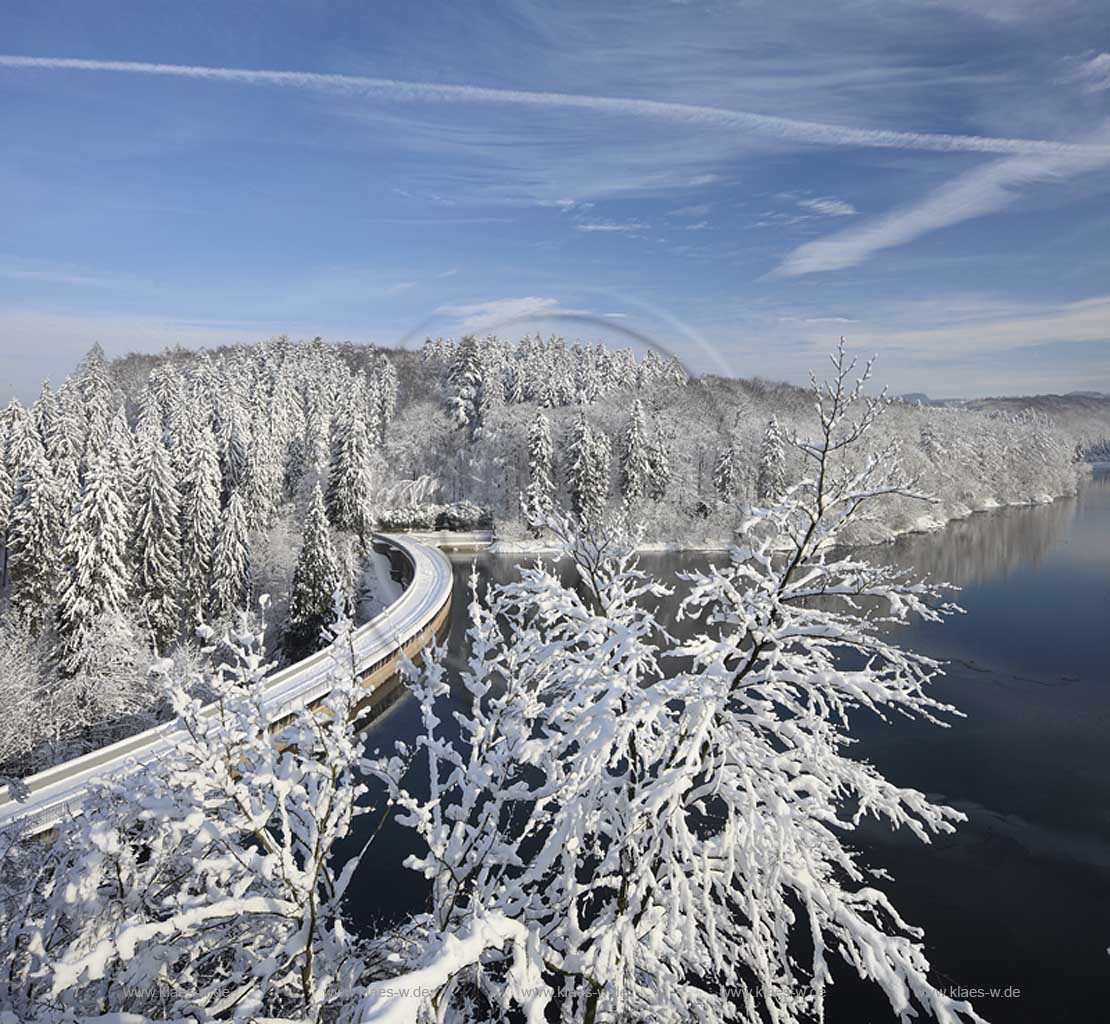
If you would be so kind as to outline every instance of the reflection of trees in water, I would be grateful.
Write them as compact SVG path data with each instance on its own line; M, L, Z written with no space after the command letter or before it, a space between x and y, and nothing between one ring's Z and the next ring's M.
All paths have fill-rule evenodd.
M904 537L894 542L881 558L960 586L986 581L1009 572L1021 564L1038 564L1074 520L1077 508L1077 499L1067 498L1042 506L1003 509L974 515L966 519L953 521L943 530L931 535Z
M943 530L928 534L904 536L891 544L863 549L869 559L901 565L919 574L963 586L1007 575L1020 565L1037 565L1072 525L1084 500L1105 501L1104 492L1110 489L1110 472L1102 472L1084 485L1078 498L1061 499L1047 505L998 509L951 522ZM651 576L673 587L679 596L684 593L686 584L675 578L677 573L727 561L727 553L670 552L643 554L640 567ZM536 555L479 557L479 566L483 580L511 581L517 578L517 564L534 564ZM705 629L702 623L676 620L677 598L661 600L657 617L663 628L681 638ZM461 659L461 624L465 619L465 597L457 592L450 653ZM564 561L555 570L568 583L572 572ZM673 672L679 665L670 662L663 668Z

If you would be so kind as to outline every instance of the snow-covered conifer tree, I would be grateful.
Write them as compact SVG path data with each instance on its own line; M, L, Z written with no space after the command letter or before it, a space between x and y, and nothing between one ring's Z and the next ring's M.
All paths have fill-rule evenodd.
M251 446L248 426L249 414L240 407L234 396L228 396L225 406L221 411L221 428L217 435L220 456L224 495L228 498L234 491L244 491L249 485L251 474Z
M116 471L120 480L125 501L127 502L129 515L133 514L134 508L133 501L136 479L136 452L135 437L129 426L125 405L121 404L110 422L107 443L108 449L112 452Z
M636 381L638 389L652 389L660 380L666 371L662 360L653 349L649 348L642 358L637 371Z
M8 464L9 417L6 410L0 416L0 588L6 586L9 554L7 546L16 482Z
M72 390L64 387L52 403L53 407L48 413L44 411L39 420L39 428L47 460L53 473L60 514L65 518L70 515L80 495L80 450L75 437L73 412L65 404L74 397Z
M602 393L603 385L598 365L593 358L593 352L577 344L572 350L573 354L575 390L575 400L580 404L590 404L596 401Z
M291 583L288 621L285 628L284 645L286 655L290 661L299 660L322 646L325 630L334 622L336 592L347 589L330 535L323 493L318 484L314 490L305 521L302 546Z
M310 487L325 476L331 457L332 449L331 426L331 416L327 401L314 388L307 392L305 405L306 433L304 467L300 477Z
M447 399L449 412L457 426L467 428L470 441L480 438L483 425L483 418L489 405L487 375L480 342L474 335L468 335L461 339L447 377Z
M12 400L3 412L7 427L7 441L5 451L5 457L8 474L13 480L18 478L23 461L29 456L34 448L42 446L31 413L17 400Z
M598 517L603 514L608 503L611 491L612 459L612 443L606 431L600 427L593 427L591 431L590 460L592 467L590 475L593 482L593 490L596 495L596 506L593 516Z
M181 484L181 538L183 573L182 605L187 627L191 628L203 618L211 587L211 575L220 519L220 495L221 479L217 446L214 434L208 422L202 420L190 434L191 450L186 453L187 465Z
M782 434L776 417L773 414L768 423L761 446L756 484L757 497L762 501L776 501L784 494L787 488L785 472L785 459Z
M60 565L60 548L65 511L54 475L41 444L37 441L24 452L12 503L8 536L9 560L8 569L12 586L12 605L25 622L32 635L37 634L49 620L56 605Z
M137 446L136 473L136 508L134 553L135 579L140 610L158 649L162 650L178 633L181 615L180 584L183 569L180 524L180 495L172 464L170 451L166 447L159 408L155 405L144 410Z
M396 370L386 355L382 353L378 358L375 369L375 378L379 428L381 440L384 440L389 425L395 416L396 410L398 387L398 379Z
M385 442L385 429L382 418L380 382L376 374L371 373L360 377L359 383L364 402L365 423L367 436L373 446L379 446Z
M100 345L95 344L77 369L76 383L82 406L82 430L84 446L81 455L81 472L85 472L93 459L107 442L113 418L120 404L118 390L110 378L104 353Z
M665 497L669 489L672 476L672 461L671 438L661 425L656 429L652 438L649 453L650 473L648 485L648 494L653 501L660 501Z
M731 442L721 450L715 465L713 475L714 486L721 500L727 502L731 500L736 494L739 482L739 461L735 442Z
M63 545L63 573L58 612L58 628L61 644L61 663L63 670L71 674L87 669L98 661L105 634L124 635L129 631L124 621L131 582L128 551L134 532L127 501L127 486L123 474L124 461L118 448L118 433L109 426L109 435L103 448L92 456L85 473L81 497L75 514L66 526Z
M40 389L40 393L31 410L31 414L33 422L42 444L46 445L47 439L51 433L55 422L60 415L57 398L52 389L49 381L44 381Z
M275 411L267 405L255 410L254 421L250 431L249 476L244 491L246 496L250 527L261 530L270 525L283 493L285 472L284 457L284 448L280 443L281 426L275 419Z
M525 520L531 523L553 511L555 493L552 438L548 418L538 409L529 430L528 446L529 482L523 497L522 510ZM533 527L534 535L539 536L539 527Z
M628 424L620 439L620 493L626 499L632 501L643 497L647 490L651 473L651 466L646 419L642 402L638 397L634 402Z
M210 612L213 617L219 619L249 606L252 587L252 570L249 532L245 507L238 490L232 492L221 516L217 540L213 556L210 590Z
M165 363L155 367L151 372L148 382L148 388L157 406L163 441L169 453L175 480L183 479L187 466L188 435L195 425L189 422L190 402L185 380L178 368L171 363Z
M570 434L566 460L567 486L574 515L582 522L596 522L605 508L609 491L609 444L604 432L592 428L583 409L575 420Z
M66 377L58 391L58 414L55 436L47 441L47 453L61 484L64 475L58 470L62 461L72 461L69 501L72 507L80 496L81 478L86 440L87 423L79 379L73 375Z
M370 467L370 448L364 416L364 403L357 400L358 388L352 386L347 408L337 417L333 438L333 451L328 481L326 505L332 522L337 528L351 530L364 537L371 528L372 481Z

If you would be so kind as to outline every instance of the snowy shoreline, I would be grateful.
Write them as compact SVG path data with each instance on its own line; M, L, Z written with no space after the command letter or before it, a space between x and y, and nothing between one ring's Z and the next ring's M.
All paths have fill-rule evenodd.
M1049 504L1062 499L1075 497L1077 491L1073 490L1055 496L1043 493L1012 501L1002 501L992 498L984 499L978 506L957 505L945 516L934 512L919 516L906 526L894 527L883 523L873 524L876 529L883 531L884 536L861 541L855 546L866 547L890 543L902 536L940 532L953 522L964 520L975 515L1011 508L1029 508ZM687 553L727 551L733 544L732 539L720 538L687 543L664 541L647 542L636 547L639 553ZM551 555L560 553L560 545L551 542L524 538L519 540L494 540L486 547L478 550L495 555ZM441 546L451 548L451 542L445 540ZM470 548L466 553L473 553L476 548Z

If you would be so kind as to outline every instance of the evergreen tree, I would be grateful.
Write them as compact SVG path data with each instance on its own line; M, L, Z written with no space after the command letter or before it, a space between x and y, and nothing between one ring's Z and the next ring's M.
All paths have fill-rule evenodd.
M375 376L378 418L381 440L385 438L388 427L395 415L396 410L398 386L398 378L396 370L384 353L379 356Z
M126 632L124 618L130 581L126 556L132 533L121 470L121 458L110 438L105 447L93 456L87 467L80 501L75 515L68 525L63 548L64 568L58 615L62 670L73 675L98 661L98 646L106 633Z
M107 443L107 448L112 454L124 498L130 513L134 507L133 499L135 492L136 473L135 456L135 438L128 424L125 405L121 405L110 422Z
M580 411L572 430L567 451L567 484L571 499L572 512L583 523L596 523L604 509L608 498L610 449L607 436L601 431L596 431L590 426L584 411Z
M46 456L55 481L56 497L62 517L67 519L73 511L80 496L80 451L79 442L75 440L74 418L67 406L68 401L75 396L63 386L50 414L41 418L40 429Z
M720 452L714 469L713 476L714 486L721 500L726 502L731 500L736 494L739 481L739 474L738 455L735 443L731 443Z
M604 512L611 492L611 478L612 444L609 436L602 428L592 428L592 442L590 450L591 472L596 496L596 507L594 511L597 516Z
M326 507L321 489L318 483L313 492L304 527L303 542L291 585L289 615L284 638L285 653L290 660L299 660L321 647L323 630L332 623L335 615L335 597L337 590L346 592L346 586L330 535Z
M77 482L77 498L79 496L81 464L85 446L87 424L79 380L73 374L66 377L58 391L58 404L59 414L57 426L65 438L64 447L76 464ZM52 457L48 444L48 457Z
M554 476L552 439L548 419L542 411L537 411L530 428L528 438L529 483L524 496L522 511L527 521L552 511L554 506ZM535 537L540 536L540 529L533 525L532 530Z
M119 395L109 375L103 349L97 343L88 353L77 371L77 388L83 408L83 447L81 459L81 473L86 472L90 464L107 443L114 412L119 407Z
M571 510L580 521L586 519L586 510L590 503L590 462L589 451L592 435L584 410L580 410L571 429L566 449L566 484L570 499Z
M137 511L134 552L136 569L135 574L139 603L157 647L162 650L177 635L180 619L179 582L181 571L180 497L169 452L164 442L160 418L151 408L141 428L137 464Z
M664 373L664 364L660 358L653 349L649 349L644 355L638 368L636 376L637 387L641 389L648 389L657 384Z
M202 619L208 598L213 561L220 520L220 496L221 478L216 440L210 425L203 421L192 434L192 448L182 486L181 523L184 586L183 607L187 623L191 626Z
M245 507L239 491L235 490L231 494L221 517L218 537L213 558L210 609L213 617L219 619L249 605L252 585L252 573L248 527Z
M787 490L785 470L785 458L780 428L776 417L772 415L768 423L761 446L756 485L756 491L759 501L773 502L781 499Z
M591 404L599 398L602 392L602 380L599 370L599 366L595 360L592 351L580 345L575 345L572 350L573 354L576 401L581 404Z
M63 525L62 508L55 479L41 444L36 443L25 456L15 490L8 533L9 571L12 587L12 606L20 615L33 635L38 634L50 617L56 604L60 567L59 556Z
M481 345L475 336L467 335L461 341L449 371L447 383L448 397L448 407L452 418L458 427L467 427L470 441L476 441L481 435L485 415L489 405L487 390L486 369L482 357Z
M0 589L6 585L8 566L8 532L10 524L16 482L9 468L7 455L9 436L9 425L7 411L0 415Z
M672 457L670 439L662 428L658 428L653 437L649 451L649 460L651 468L648 491L652 500L657 501L664 499L669 488L672 476Z
M637 398L634 403L628 424L621 438L620 453L620 485L621 495L630 501L643 497L647 489L651 472L648 437L644 410L641 400Z
M44 381L41 387L39 396L31 410L32 419L40 439L45 447L55 422L60 416L58 401L48 381Z
M33 417L27 408L13 399L2 412L4 444L1 454L3 458L3 472L0 476L0 499L4 500L0 511L0 527L4 532L4 559L0 571L0 586L8 580L12 572L11 532L20 482L29 467L41 468L42 443Z
M291 437L287 444L284 463L283 491L284 497L288 500L294 499L299 493L306 472L308 451L306 438L303 432Z
M183 376L173 364L167 363L156 367L150 374L149 386L158 404L162 437L170 456L175 478L179 480L184 477L188 456L188 437L194 425L187 422L189 411L188 393Z
M284 462L273 415L264 407L257 416L250 433L249 476L245 488L249 526L253 529L261 529L269 526L280 501L284 482Z
M385 439L385 425L382 419L382 414L380 384L377 373L371 373L360 378L360 384L364 399L365 422L367 435L373 444L383 444Z
M301 477L309 476L311 484L324 477L329 465L332 450L331 429L331 419L325 399L312 389L306 397L305 413L306 417L304 467Z
M337 421L333 439L333 452L327 490L327 510L336 528L352 530L363 536L370 531L372 488L370 466L370 450L362 408L363 404L352 395L345 412Z
M224 498L229 497L231 493L246 488L251 474L250 457L250 443L245 414L232 397L221 413L221 430L218 435Z
M12 400L3 413L7 423L7 441L5 453L6 465L9 476L14 480L18 479L24 462L41 443L31 415L27 409L17 400Z

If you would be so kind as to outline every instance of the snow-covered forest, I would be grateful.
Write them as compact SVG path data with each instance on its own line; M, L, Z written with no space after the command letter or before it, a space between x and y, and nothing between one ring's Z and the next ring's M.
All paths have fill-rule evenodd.
M294 660L316 647L338 585L356 602L370 530L491 529L499 543L532 547L554 542L536 516L563 507L594 525L622 516L641 524L643 542L695 547L729 542L744 504L773 501L804 474L805 456L793 441L815 425L811 394L787 385L712 377L690 379L675 359L534 337L516 343L470 337L457 342L429 339L420 353L284 340L199 353L177 350L108 362L96 348L55 391L47 384L29 409L14 401L0 414L0 656L8 667L0 684L8 713L0 724L0 770L23 775L139 728L170 712L146 670L153 656L172 658L182 679L209 657L193 636L201 621L220 629L264 593L272 599L267 645L278 656ZM851 541L872 541L997 504L1046 500L1075 489L1077 438L1040 415L925 408L893 402L874 431L882 444L897 441L907 473L934 503L892 494L881 497L875 518L845 526Z
M896 445L875 435L885 407L853 383L851 365L838 358L834 379L817 392L813 433L768 446L759 474L772 493L739 521L728 564L668 581L650 579L637 565L638 530L622 515L594 518L590 509L533 508L531 524L556 537L578 571L569 585L541 565L521 570L517 581L473 593L461 708L439 656L409 677L424 723L417 743L369 758L351 720L359 692L345 641L352 624L340 603L333 619L331 715L303 710L275 737L262 708L264 622L230 633L228 658L180 679L162 662L156 675L188 737L168 760L93 793L97 812L64 822L52 843L25 843L6 835L0 888L0 991L14 1020L260 1020L359 1022L603 1021L797 1022L820 1019L833 970L851 969L884 991L896 1016L920 1010L947 1024L982 1021L968 1003L945 994L932 979L921 932L903 920L881 891L882 871L862 864L848 841L863 817L875 817L920 838L951 832L964 817L849 757L848 714L899 713L939 722L954 711L928 695L939 664L896 645L892 629L915 619L940 621L954 610L940 587L868 560L844 544L851 524L871 520L885 499L920 495L899 465ZM348 909L374 892L353 884L364 851L343 843L355 818L385 814L412 830L422 852L405 863L428 882L428 907L397 927L356 929ZM659 629L653 601L676 588L699 632L681 643ZM315 486L308 516L318 532L328 511ZM218 720L200 715L199 690L221 702ZM794 481L780 474L797 459L804 468Z

